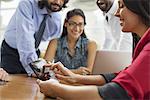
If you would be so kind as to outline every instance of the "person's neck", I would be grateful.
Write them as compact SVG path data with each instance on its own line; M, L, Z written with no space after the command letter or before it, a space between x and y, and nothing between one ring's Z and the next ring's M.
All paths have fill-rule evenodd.
M135 33L139 36L142 37L146 31L147 31L149 27L145 25L137 27L136 28L136 29L134 33Z
M71 47L75 47L75 45L77 41L77 39L67 36L67 41L70 46L71 44Z
M52 11L48 9L47 10L47 11L49 15Z

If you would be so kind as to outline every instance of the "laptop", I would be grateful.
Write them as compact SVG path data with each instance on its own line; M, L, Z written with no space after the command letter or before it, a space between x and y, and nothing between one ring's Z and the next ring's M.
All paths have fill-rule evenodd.
M129 67L128 66L131 62L132 57L132 53L131 52L119 51L113 51L99 50L101 51L97 51L95 60L93 68L93 74L99 74L110 73L117 72L125 68L125 67Z

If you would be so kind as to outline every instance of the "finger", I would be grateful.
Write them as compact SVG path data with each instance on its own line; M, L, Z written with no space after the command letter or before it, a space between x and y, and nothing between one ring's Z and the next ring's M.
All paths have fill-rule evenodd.
M91 73L91 71L90 70L86 68L85 71L89 73Z
M40 80L38 79L36 80L37 84L40 84Z
M90 73L84 70L82 71L82 75L86 75L90 74Z
M56 74L59 74L63 75L63 73L57 70L54 70L55 75Z
M64 65L60 62L58 62L54 64L51 68L54 70L56 68L65 75L68 75L68 71L70 70L63 66Z
M76 83L76 80L74 78L67 76L65 76L57 74L56 77L60 80L70 83Z
M6 79L8 75L8 74L5 70L1 69L0 72L0 79L2 80L6 80Z
M57 62L57 63L52 64L51 69L54 70L55 68L59 70L62 70L63 68L63 66L61 62Z
M87 71L91 71L87 68L85 67L79 67L82 69Z
M0 72L0 77L1 81L2 79L3 75L2 77L3 73Z
M48 64L43 65L46 67L51 67L52 63L48 63Z
M37 81L36 79L37 84L41 85L42 84L42 80L37 79Z
M56 78L59 80L64 80L64 81L68 80L68 77L63 75L57 74L56 73Z
M84 67L80 67L82 71L86 72L84 73L90 74L91 72L88 68Z
M8 81L8 74L5 70L4 73L2 76L2 80Z
M0 68L0 79L2 79L3 75L3 70L4 69Z

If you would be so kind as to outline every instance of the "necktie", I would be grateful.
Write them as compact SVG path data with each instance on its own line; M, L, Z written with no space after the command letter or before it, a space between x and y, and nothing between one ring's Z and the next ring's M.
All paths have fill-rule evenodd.
M35 48L37 49L41 41L45 28L46 24L46 19L49 18L47 17L51 15L45 14L43 19L41 23L38 31L34 34L35 40Z
M107 14L105 18L108 23L108 17Z

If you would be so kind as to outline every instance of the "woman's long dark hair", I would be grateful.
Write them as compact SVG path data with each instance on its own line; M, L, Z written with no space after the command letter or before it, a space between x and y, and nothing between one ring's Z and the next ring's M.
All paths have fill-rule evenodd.
M124 3L127 8L133 12L140 16L143 22L146 26L150 27L150 1L148 0L123 0Z
M77 15L81 16L84 20L84 25L86 25L86 19L84 13L81 9L72 9L74 10L70 10L67 14L64 22L62 36L61 34L61 38L67 35L68 34L67 29L65 26L65 23L69 21L68 20L72 17ZM82 32L81 36L86 38L86 36L84 31L83 29L83 34Z
M47 5L47 0L39 0L38 3L39 8L42 9ZM62 7L64 8L68 7L65 5L67 4L69 0L64 0L64 3Z
M141 38L135 33L132 33L132 38L133 42L132 49L132 56L133 56L135 48L136 48L136 46Z
M127 8L133 12L140 16L143 22L146 26L150 27L150 1L148 0L123 0L124 3ZM134 52L134 50L140 39L140 38L137 34L133 33L132 32L133 40L133 50L131 51L133 51L132 55Z

